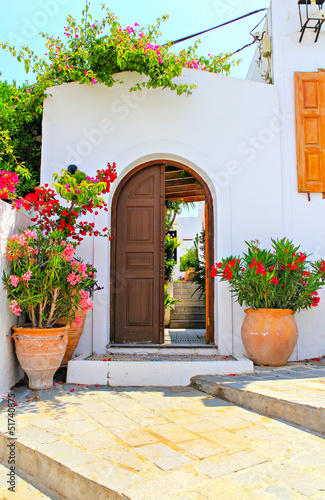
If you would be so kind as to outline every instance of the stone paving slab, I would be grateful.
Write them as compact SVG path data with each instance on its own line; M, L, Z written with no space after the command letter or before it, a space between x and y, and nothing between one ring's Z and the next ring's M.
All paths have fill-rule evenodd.
M216 376L200 376L192 378L192 385L209 394L223 398L237 404L272 417L281 418L319 433L325 436L325 357L303 362L288 363L285 367L255 367L255 374L226 376L222 377Z
M198 391L192 387L158 388L113 388L59 384L46 391L30 391L25 388L14 388L17 404L15 408L17 462L19 466L38 480L46 482L57 494L73 500L106 499L158 500L191 499L197 500L208 499L245 500L281 498L295 500L300 498L325 499L325 447L323 438L286 423L261 415ZM4 401L0 406L0 459L5 463L8 458L7 409ZM43 497L36 490L35 499ZM0 498L5 497L0 485ZM20 487L28 490L28 485Z

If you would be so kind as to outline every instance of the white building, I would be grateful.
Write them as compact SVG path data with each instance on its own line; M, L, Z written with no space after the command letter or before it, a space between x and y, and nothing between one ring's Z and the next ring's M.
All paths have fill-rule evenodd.
M325 49L325 29L320 34L318 42L314 43L315 34L311 30L305 33L302 43L298 43L300 26L296 0L273 0L268 19L268 31L273 45L270 70L274 85L266 84L260 74L266 70L255 63L260 54L256 53L246 81L195 70L185 70L180 80L185 83L194 83L198 86L190 96L177 96L175 92L157 89L131 93L127 90L142 77L131 72L120 75L124 83L110 88L100 84L90 86L74 83L51 88L52 96L47 98L44 105L42 163L42 183L50 182L54 172L73 163L91 175L108 162L116 162L118 175L108 199L109 207L125 178L131 179L132 171L150 163L180 165L199 178L211 198L209 217L214 229L210 242L214 254L209 256L211 264L230 254L241 254L245 249L245 240L258 239L263 246L270 247L270 237L288 237L315 258L325 258L325 237L321 222L325 216L325 201L320 193L310 193L310 202L306 193L298 191L296 149L294 72L316 72L323 65ZM77 354L103 353L107 344L112 341L110 282L110 246L105 239L90 239L81 247L82 257L93 262L104 290L96 293L94 313L88 315L85 331L79 343ZM222 354L245 355L240 334L244 311L231 297L226 285L215 280L211 316L210 341L217 344ZM300 340L291 359L301 359L323 355L325 351L325 293L321 292L321 304L318 308L297 314ZM112 222L110 211L99 216L98 227L110 226ZM117 194L114 203L118 204Z

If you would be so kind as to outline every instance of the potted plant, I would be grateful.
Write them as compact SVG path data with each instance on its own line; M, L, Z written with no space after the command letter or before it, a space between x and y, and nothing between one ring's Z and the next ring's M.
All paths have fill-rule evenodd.
M67 317L79 306L86 312L94 306L89 294L85 289L93 279L93 271L90 266L74 259L75 245L63 241L59 231L54 231L45 236L40 228L31 230L27 229L9 238L7 244L7 258L9 262L9 272L3 275L3 283L8 295L12 312L21 318L22 314L29 316L31 323L13 326L16 351L19 362L29 378L29 388L34 389L46 389L53 386L53 375L59 366L64 355L67 343L67 334L69 327L62 318ZM75 325L79 322L79 318L75 318Z
M206 297L206 267L205 252L206 254L205 247L205 230L203 229L200 233L196 235L195 242L195 246L198 251L200 248L200 255L198 255L198 267L196 268L193 280L194 284L197 285L192 295L193 296L197 292L199 292L199 300L203 299L205 303Z
M194 278L196 272L198 271L200 263L198 257L198 250L194 247L190 248L192 249L188 249L187 253L183 255L180 259L180 271L185 271L185 275L184 277L185 281L192 281Z
M52 386L54 374L64 356L69 328L82 327L82 318L75 313L81 308L84 314L93 307L90 293L97 285L95 270L89 265L74 257L75 250L87 234L112 238L107 227L100 231L95 228L95 222L80 221L79 216L95 213L102 208L107 211L107 205L101 195L109 192L111 183L116 179L115 165L108 164L106 170L98 170L94 177L90 177L73 165L55 176L54 190L45 185L37 188L22 199L14 199L13 208L33 210L34 216L31 220L34 224L30 229L9 239L7 247L7 256L9 264L9 273L3 275L3 282L10 300L11 310L18 316L26 312L31 322L30 329L24 325L23 334L20 330L22 326L13 327L17 356L28 375L31 388L47 388ZM53 361L46 353L49 343L56 344L60 352ZM68 206L60 204L57 193L68 202ZM34 354L23 359L22 350ZM61 332L53 331L58 324ZM36 333L36 329L46 330ZM40 353L43 348L46 354ZM55 339L51 338L53 332Z
M172 297L168 291L168 285L164 285L164 308L165 314L164 325L169 327L170 323L170 311L175 309L175 304L182 301L174 297Z
M165 236L165 252L166 260L173 260L175 252L175 251L181 244L177 237L172 237L171 235L167 234Z
M221 281L228 282L231 292L240 305L244 304L248 307L241 331L244 346L248 354L255 364L261 365L280 366L285 364L292 353L298 339L298 329L293 315L300 310L318 306L319 301L318 290L324 285L325 273L325 261L310 262L306 253L299 251L300 246L296 246L287 238L272 240L272 250L260 249L258 241L246 242L249 250L241 256L231 256L212 266L211 273L213 277L219 277Z

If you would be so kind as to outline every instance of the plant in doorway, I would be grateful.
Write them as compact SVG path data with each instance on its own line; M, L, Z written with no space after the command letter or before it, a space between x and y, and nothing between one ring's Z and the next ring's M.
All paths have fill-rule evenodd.
M300 246L295 246L291 240L284 238L282 239L272 239L272 250L260 249L258 241L246 242L249 251L241 256L231 256L223 259L212 267L211 272L212 276L228 283L232 294L240 304L248 306L242 328L242 338L247 353L256 364L276 366L285 364L292 353L298 337L298 329L293 315L300 310L318 306L319 301L318 290L325 285L325 260L310 262L306 253L300 251Z
M196 268L193 280L194 284L197 286L192 295L199 291L199 299L203 298L204 302L206 298L206 272L205 249L205 230L203 230L198 234L196 235L195 242L195 247L198 253L198 265Z

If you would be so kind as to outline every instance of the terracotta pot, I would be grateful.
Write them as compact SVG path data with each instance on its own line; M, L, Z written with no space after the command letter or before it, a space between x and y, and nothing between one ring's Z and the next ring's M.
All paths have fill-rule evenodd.
M256 365L277 366L281 366L285 364L295 348L298 336L298 330L294 315L294 311L289 309L245 309L246 315L242 325L241 333L244 346L248 355Z
M32 325L13 326L14 333L13 336L15 343L16 354L22 368L27 374L29 381L29 388L38 390L51 388L53 385L53 376L59 367L65 352L67 341L67 332L69 327L64 325L57 325L57 327L46 329L33 328Z
M192 281L194 279L195 273L195 268L188 268L185 273L184 279L186 280L184 281Z
M80 327L72 327L70 321L67 326L69 327L68 332L68 338L66 350L61 365L66 365L71 359L73 354L76 349L81 336L83 332L85 322L87 313L84 313L82 309L78 308L75 314L75 317L81 317L82 322Z

